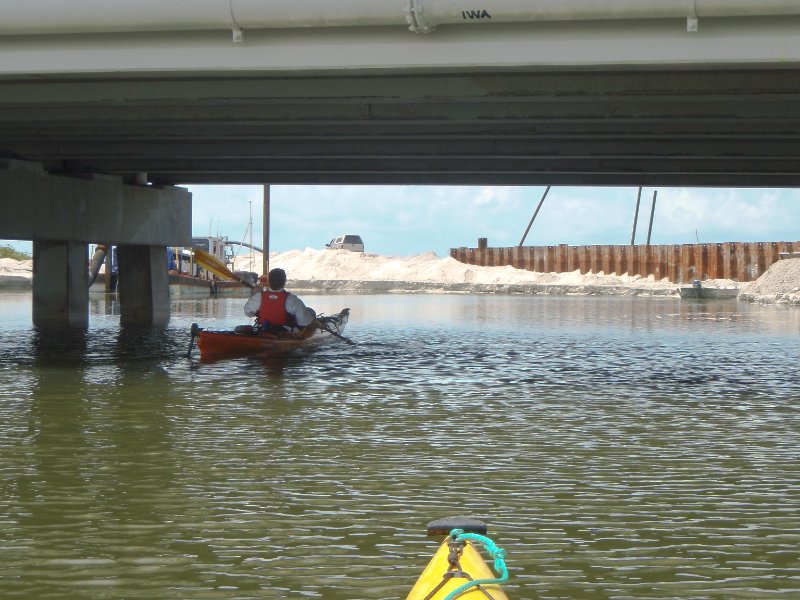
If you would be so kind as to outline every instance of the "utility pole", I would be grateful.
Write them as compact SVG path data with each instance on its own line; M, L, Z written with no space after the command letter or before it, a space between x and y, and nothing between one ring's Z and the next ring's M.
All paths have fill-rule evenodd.
M249 201L249 221L248 225L249 235L249 241L250 245L249 252L250 256L249 265L249 271L253 271L254 267L254 260L253 237L253 231L252 208L252 198Z
M263 248L262 263L263 273L266 274L269 272L269 248L270 226L270 185L263 185L263 229L262 234L263 238L262 247Z

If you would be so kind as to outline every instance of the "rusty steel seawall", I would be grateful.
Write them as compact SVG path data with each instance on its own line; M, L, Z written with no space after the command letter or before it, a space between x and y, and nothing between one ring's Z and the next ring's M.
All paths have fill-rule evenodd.
M479 266L509 266L536 272L571 272L639 275L643 277L653 275L657 281L665 278L674 283L690 283L694 280L727 279L743 282L755 280L772 264L778 260L780 253L800 252L800 242L737 242L673 245L637 245L533 246L489 248L485 238L479 238L477 248L452 248L449 256L463 263Z

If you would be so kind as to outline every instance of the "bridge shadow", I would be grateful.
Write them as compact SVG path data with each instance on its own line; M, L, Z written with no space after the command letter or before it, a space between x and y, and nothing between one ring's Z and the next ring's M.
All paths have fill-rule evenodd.
M86 328L61 326L34 326L31 341L33 362L40 366L75 364L83 363L86 359L89 342L89 334Z

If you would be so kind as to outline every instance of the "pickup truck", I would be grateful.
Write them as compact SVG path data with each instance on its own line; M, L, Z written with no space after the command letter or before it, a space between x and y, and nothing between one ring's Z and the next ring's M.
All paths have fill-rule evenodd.
M329 249L343 249L358 252L364 252L364 245L361 237L357 235L347 234L345 235L341 235L331 240L325 247Z

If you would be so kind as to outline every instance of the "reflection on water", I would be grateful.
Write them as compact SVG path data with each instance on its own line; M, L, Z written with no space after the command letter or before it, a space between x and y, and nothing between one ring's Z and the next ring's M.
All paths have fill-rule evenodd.
M358 344L331 343L314 352L203 363L185 358L191 322L219 329L242 323L240 299L175 301L172 324L166 329L120 329L114 306L95 300L89 331L57 334L33 330L23 314L24 297L0 303L5 327L0 333L0 596L12 598L318 598L347 600L403 597L436 545L422 537L427 520L464 512L490 521L490 530L509 555L511 598L796 597L800 578L800 481L797 358L800 347L800 310L667 299L390 295L386 296L310 296L309 304L328 314L350 305L353 314L347 332Z

